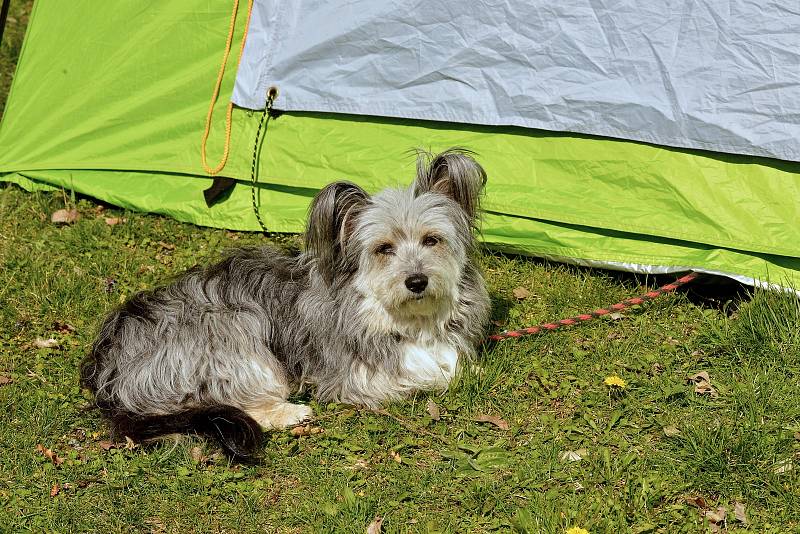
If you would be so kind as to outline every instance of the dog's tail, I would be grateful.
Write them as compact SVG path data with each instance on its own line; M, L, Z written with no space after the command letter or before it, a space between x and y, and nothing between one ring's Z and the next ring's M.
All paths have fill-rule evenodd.
M102 361L98 356L97 346L82 362L80 370L80 383L95 395L95 404L110 423L112 436L116 439L123 439L127 436L136 442L141 442L176 433L196 433L216 440L229 458L237 462L251 463L257 460L263 444L264 434L259 424L243 410L231 406L221 405L212 405L189 408L165 415L149 415L133 413L121 407L111 396L104 393L104 388L98 382ZM113 381L114 377L110 376L105 381Z
M218 405L184 410L168 415L141 415L128 412L103 410L110 419L112 426L112 435L119 438L126 436L137 442L145 441L171 434L193 432L216 440L228 456L233 460L248 463L256 461L263 444L264 434L260 426L255 420L242 410L231 406Z

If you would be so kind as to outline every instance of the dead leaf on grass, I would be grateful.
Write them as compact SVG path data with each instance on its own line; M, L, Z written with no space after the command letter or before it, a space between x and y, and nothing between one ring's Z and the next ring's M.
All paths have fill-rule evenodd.
M800 440L800 431L794 433L794 439L796 440Z
M51 488L50 492L50 496L51 498L56 496L60 492L61 488L58 483L55 483Z
M624 315L621 313L617 312L613 312L607 315L612 320L619 320L624 318Z
M718 506L717 510L708 510L704 511L703 515L708 519L710 523L718 524L724 522L727 514L727 509L722 506Z
M306 436L323 433L323 429L321 427L313 426L309 424L294 427L290 430L290 434L297 437L302 436Z
M163 241L159 241L158 243L163 249L168 250L173 250L176 248L174 244L167 243Z
M10 376L4 373L0 375L0 386L7 385L12 383L15 381Z
M708 371L702 371L692 375L688 376L686 381L695 385L694 392L701 395L708 395L713 398L718 398L718 392L712 387L710 377Z
M485 423L489 423L497 427L502 430L509 430L509 424L503 419L498 416L486 415L487 414L482 414L475 417L475 422Z
M125 442L124 449L131 450L136 449L140 445L137 443L129 437L125 435Z
M107 451L114 448L118 448L118 445L115 443L107 440L103 440L103 441L98 442L98 446L105 451Z
M399 453L393 450L392 449L389 453L391 459L397 463L402 463L402 458Z
M52 328L56 331L60 333L67 334L76 333L76 328L72 325L68 323L59 321L54 321L52 324Z
M745 507L743 503L738 502L734 502L734 515L737 520L742 523L746 525L748 524Z
M437 421L440 420L440 410L438 406L434 401L429 399L426 404L426 410L432 419Z
M707 507L707 503L703 497L699 496L691 496L684 499L689 504L696 506L698 508L703 509Z
M681 434L681 432L676 426L672 425L663 428L663 433L668 437L672 437L677 436Z
M529 290L521 286L516 288L512 291L513 296L519 300L523 300L529 297L531 294Z
M366 534L382 534L382 524L383 518L380 516L375 516L374 520L367 526L366 530Z
M110 226L114 226L118 224L125 223L127 222L127 218L121 217L105 217L104 220L106 225Z
M198 446L195 446L190 449L190 455L195 463L204 463L209 459L204 454L202 448Z
M57 340L53 338L44 339L40 337L37 337L34 342L34 346L38 348L56 348L59 344Z
M80 217L80 215L76 209L61 209L52 213L51 218L51 223L62 224L71 224L77 221Z
M58 456L55 452L41 444L37 444L35 450L43 455L51 461L54 465L59 466L64 462L64 459Z

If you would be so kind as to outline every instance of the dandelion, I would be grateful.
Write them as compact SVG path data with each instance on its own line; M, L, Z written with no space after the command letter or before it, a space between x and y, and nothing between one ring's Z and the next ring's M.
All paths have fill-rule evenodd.
M625 380L620 377L616 375L612 375L605 378L604 384L610 388L615 389L623 389L627 386Z
M570 527L566 532L566 534L589 534L589 531L583 528L579 527Z

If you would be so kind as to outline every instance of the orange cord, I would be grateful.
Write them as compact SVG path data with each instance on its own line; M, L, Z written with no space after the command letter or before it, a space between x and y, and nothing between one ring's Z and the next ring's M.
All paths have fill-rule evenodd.
M225 127L225 139L223 152L220 162L213 168L207 163L206 147L211 128L211 123L215 104L217 100L223 79L226 65L230 54L239 4L239 0L234 0L233 9L225 49L209 107L201 143L201 157L204 170L211 175L216 175L225 167L230 151L230 144L233 102L227 104ZM246 41L254 0L249 0L247 16L237 63L237 72L242 56Z

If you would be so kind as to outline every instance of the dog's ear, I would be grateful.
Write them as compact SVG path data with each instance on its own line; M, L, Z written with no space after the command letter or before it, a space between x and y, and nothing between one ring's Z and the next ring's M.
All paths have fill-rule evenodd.
M334 283L337 273L354 272L357 259L354 254L349 253L347 245L353 232L357 215L367 203L369 196L363 189L353 183L341 181L330 184L321 190L312 201L305 237L307 250L315 259L320 273L328 284Z
M434 192L443 194L451 198L459 204L471 219L475 218L477 213L480 193L486 182L486 174L484 170L472 157L473 153L465 149L457 148L452 148L435 156L423 151L418 151L417 168L417 175L413 190L417 196L425 192Z

